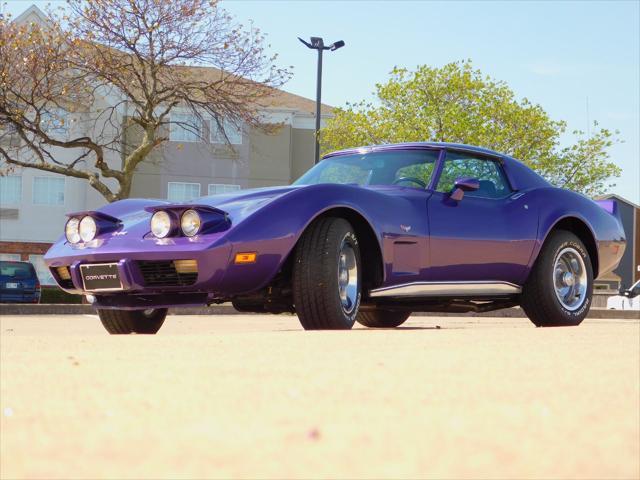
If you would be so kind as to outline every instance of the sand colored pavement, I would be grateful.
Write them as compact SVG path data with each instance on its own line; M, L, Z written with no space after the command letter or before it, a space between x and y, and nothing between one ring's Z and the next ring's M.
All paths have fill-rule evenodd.
M414 478L640 478L640 321L588 319L578 328L535 329L526 319L412 317L403 327L392 330L357 329L340 332L303 332L294 316L170 316L157 336L108 336L95 316L3 316L0 321L0 478L30 478Z

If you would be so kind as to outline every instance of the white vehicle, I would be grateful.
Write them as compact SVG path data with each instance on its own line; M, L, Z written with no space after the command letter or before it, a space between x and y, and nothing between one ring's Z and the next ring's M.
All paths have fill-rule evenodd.
M607 301L607 309L626 310L640 310L640 279L630 289L622 289L619 291L619 295L609 297Z

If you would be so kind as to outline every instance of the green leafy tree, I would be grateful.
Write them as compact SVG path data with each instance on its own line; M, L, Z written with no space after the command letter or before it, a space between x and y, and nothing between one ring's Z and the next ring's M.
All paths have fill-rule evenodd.
M561 138L566 132L566 122L551 119L541 106L532 103L526 98L519 100L505 82L495 80L474 69L471 61L453 62L439 68L423 65L412 71L395 67L388 82L376 85L377 103L361 101L335 110L335 116L320 133L324 151L374 144L416 141L435 141L474 144L505 153L523 161L555 185L575 190L591 196L602 193L611 186L610 179L620 175L620 169L609 160L608 148L618 141L617 133L594 125L594 131L588 136L580 131L574 131L575 143L567 147L561 147Z

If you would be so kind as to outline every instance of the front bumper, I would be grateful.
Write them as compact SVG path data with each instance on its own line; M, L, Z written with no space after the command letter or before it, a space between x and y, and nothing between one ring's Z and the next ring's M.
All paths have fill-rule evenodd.
M55 280L62 289L73 294L88 294L95 295L97 307L114 308L139 308L153 306L162 306L162 299L167 306L178 305L205 305L219 288L228 265L231 246L224 242L212 247L212 242L181 241L159 242L145 241L142 249L138 243L135 249L124 244L117 248L113 245L101 245L94 248L76 248L63 242L54 245L44 258ZM176 260L195 260L197 265L197 277L187 285L179 281L175 285L165 282L150 282L142 267L143 263L172 263ZM116 263L123 290L107 292L85 290L81 274L81 264ZM62 276L59 267L66 268L69 275ZM139 302L130 300L137 297L141 298ZM155 299L149 303L148 298Z
M190 238L178 238L165 240L112 238L81 248L70 245L62 239L54 245L45 256L45 261L55 279L62 289L73 294L89 294L95 297L96 308L132 309L206 305L218 300L252 292L264 287L277 272L284 259L281 239L262 239L232 243L226 240L222 233ZM176 285L150 284L141 269L141 262L174 262L179 260L195 260L197 264L197 277L193 283ZM80 269L81 264L116 263L123 289L118 291L85 291ZM255 263L237 264L232 260L237 252L258 252ZM57 267L68 267L69 277L66 281L58 275ZM288 236L284 239L288 244L292 239Z

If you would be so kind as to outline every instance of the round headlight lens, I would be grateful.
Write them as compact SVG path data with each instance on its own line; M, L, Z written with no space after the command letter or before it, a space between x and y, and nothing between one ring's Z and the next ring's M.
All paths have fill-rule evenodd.
M80 222L79 227L79 233L80 237L84 242L88 242L94 239L96 235L97 231L97 225L94 219L89 216L84 216Z
M79 232L79 226L80 220L75 217L71 217L67 222L65 226L65 235L68 241L73 244L80 242L81 238Z
M165 211L158 211L153 214L151 221L151 230L154 236L158 238L164 238L170 234L171 230L171 218L169 214Z
M183 232L186 236L191 237L197 234L201 227L201 219L199 214L194 210L188 210L183 213L181 220L181 228Z

